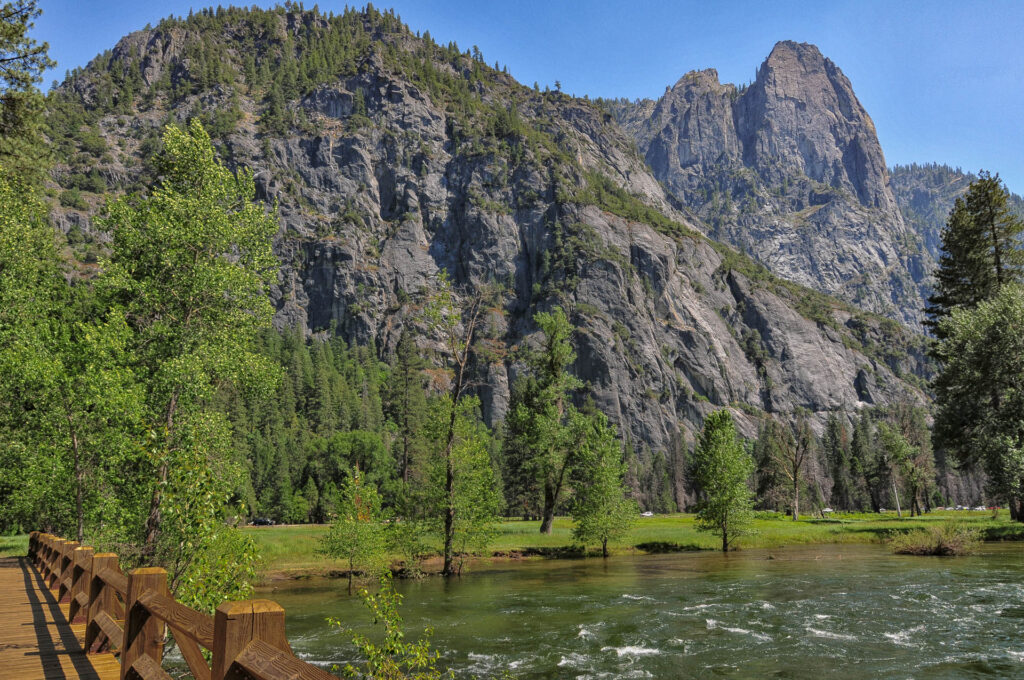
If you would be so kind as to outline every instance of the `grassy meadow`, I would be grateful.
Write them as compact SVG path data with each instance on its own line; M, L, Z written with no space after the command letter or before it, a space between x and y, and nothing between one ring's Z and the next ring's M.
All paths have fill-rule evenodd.
M23 556L27 554L28 546L28 534L20 534L22 535L4 536L0 536L0 558L7 557Z
M1007 511L1001 510L995 518L991 511L937 511L921 517L897 517L895 513L837 513L826 519L807 517L797 521L772 513L759 513L753 524L753 533L740 539L740 548L774 548L791 545L850 543L880 543L896 535L942 522L957 521L979 529L987 540L1024 540L1024 525L1010 521ZM344 562L315 555L318 539L328 531L326 525L290 525L270 527L248 527L244 530L260 546L264 574L269 578L325 574L346 569ZM613 554L638 554L717 549L721 542L714 534L697 531L693 514L671 514L639 518L628 536L623 540L610 546ZM583 555L571 537L572 521L567 518L557 518L551 535L540 535L537 521L505 520L500 523L488 554L480 557L506 558L549 557L575 557ZM429 563L425 570L433 571Z
M978 529L986 540L1024 540L1024 524L1010 521L1007 510L1001 510L995 518L990 511L936 511L921 517L897 517L895 513L838 513L826 519L807 517L796 522L775 513L759 513L753 524L754 533L740 539L740 548L774 548L791 545L883 542L894 536L943 522L956 521ZM262 560L262 570L266 578L285 578L345 571L347 564L315 554L320 539L327 531L327 525L287 525L268 527L247 527L242 530L258 544ZM623 540L610 546L613 554L637 554L717 549L720 544L717 536L696 530L693 514L671 514L639 518L628 536ZM567 518L556 518L552 535L538 534L539 521L509 520L501 521L486 558L577 557L583 555L571 536L572 521ZM25 555L29 538L24 535L0 536L0 557Z

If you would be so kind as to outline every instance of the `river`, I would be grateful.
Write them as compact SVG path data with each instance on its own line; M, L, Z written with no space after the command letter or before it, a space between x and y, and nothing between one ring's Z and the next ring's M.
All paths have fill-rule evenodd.
M741 551L727 555L704 553L518 562L483 566L460 578L396 582L404 598L401 611L411 636L430 626L435 630L432 643L442 654L441 667L453 669L459 678L500 676L506 668L514 678L704 678L708 677L857 678L909 678L1024 677L1024 544L986 544L979 556L955 558L893 556L881 545L820 546ZM316 580L261 590L258 596L276 600L286 609L289 638L297 655L325 665L353 660L354 651L344 634L324 623L327 616L339 618L361 633L371 631L368 614L358 597L348 597L344 581Z

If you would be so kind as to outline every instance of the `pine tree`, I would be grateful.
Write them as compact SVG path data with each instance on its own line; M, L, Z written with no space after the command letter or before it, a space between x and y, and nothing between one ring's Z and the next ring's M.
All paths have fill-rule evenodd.
M954 308L975 308L978 303L995 295L1007 283L1020 282L1024 273L1024 254L1021 249L1021 234L1024 229L1024 220L1010 212L1007 206L1008 193L998 176L982 171L963 197L957 199L942 233L942 253L935 275L935 292L930 298L925 311L928 317L927 324L941 340L940 321L948 316Z
M398 427L395 444L400 476L403 483L408 484L412 467L416 464L420 447L419 436L426 418L426 383L423 371L426 363L415 343L412 333L407 329L402 333L395 351L394 362L385 387L384 409L387 416Z
M34 183L42 180L49 154L42 132L43 124L43 97L35 86L42 81L42 71L57 65L47 57L48 44L40 44L27 36L41 12L34 0L16 0L0 6L0 71L0 167Z
M830 413L823 438L822 445L825 457L833 482L831 493L830 502L833 508L845 510L855 509L854 494L854 483L851 473L851 465L850 438L844 422L834 413Z

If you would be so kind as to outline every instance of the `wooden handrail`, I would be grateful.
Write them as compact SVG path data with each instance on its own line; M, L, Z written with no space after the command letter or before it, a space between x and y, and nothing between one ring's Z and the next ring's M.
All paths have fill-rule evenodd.
M94 579L100 579L107 585L114 589L115 592L125 598L127 594L128 581L126 576L116 568L116 559L114 568L105 568L97 570L94 574Z
M57 587L59 598L69 600L69 624L81 615L86 621L85 646L88 653L117 649L121 665L121 680L167 680L171 677L161 668L165 628L170 629L193 676L198 680L336 680L335 676L295 657L286 638L284 610L275 602L260 600L222 603L213 617L194 610L175 600L167 593L167 572L161 568L145 567L123 574L114 553L94 553L92 549L45 533L31 532L28 555L49 588ZM201 648L209 650L213 665L207 663Z
M146 592L139 596L137 602L142 603L150 613L169 626L183 633L205 648L212 650L214 645L214 618L198 612L168 597L151 590Z

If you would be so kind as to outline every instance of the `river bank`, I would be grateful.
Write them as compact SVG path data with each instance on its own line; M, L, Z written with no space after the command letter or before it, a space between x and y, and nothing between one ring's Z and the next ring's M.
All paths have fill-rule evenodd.
M896 513L837 513L826 518L804 517L797 521L763 512L754 521L752 534L740 540L740 549L766 549L805 545L882 543L897 534L907 532L939 522L958 521L979 529L987 541L1024 540L1024 525L1010 521L1007 511L1001 510L994 517L991 511L936 511L920 517L897 517ZM244 531L256 541L263 559L262 573L265 583L319 576L343 576L347 567L344 562L315 555L319 540L327 531L328 525L290 525L269 527L247 527ZM557 518L551 535L540 535L536 521L507 520L498 524L496 536L487 553L472 556L469 567L482 563L561 558L576 559L586 556L573 542L571 534L572 522L567 518ZM627 538L610 546L613 555L649 554L715 550L719 544L715 536L696 530L694 515L682 513L639 518ZM427 560L421 567L427 574L439 571L441 562L437 558Z

